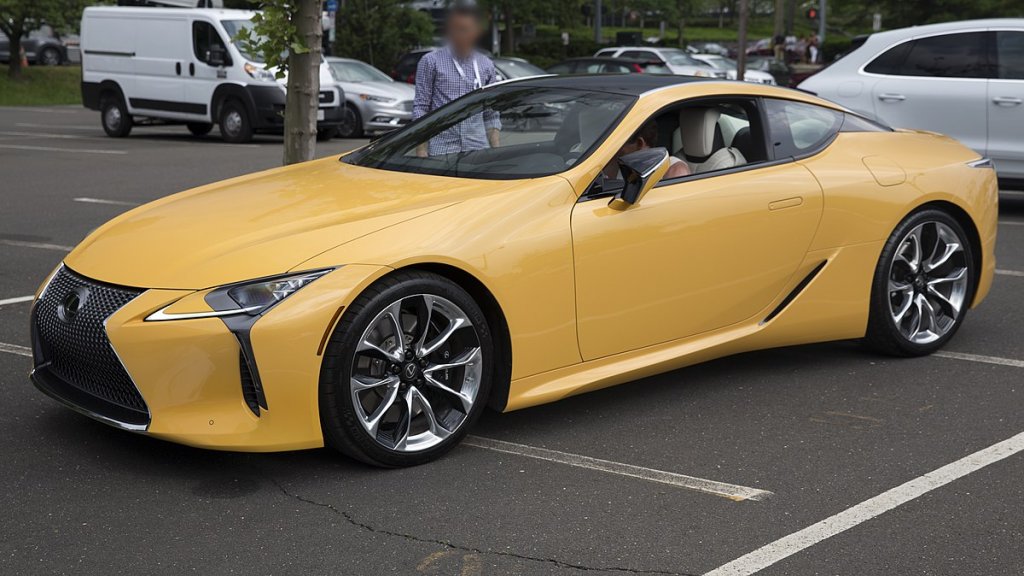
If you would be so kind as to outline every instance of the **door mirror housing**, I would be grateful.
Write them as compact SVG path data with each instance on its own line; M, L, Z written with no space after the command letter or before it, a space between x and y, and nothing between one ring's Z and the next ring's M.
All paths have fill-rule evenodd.
M214 44L207 52L207 61L211 66L218 67L224 66L226 61L226 55L224 49L220 45Z
M624 182L623 187L609 203L609 207L619 210L623 210L638 203L648 191L652 188L664 177L670 166L669 154L666 148L659 147L641 150L622 156L619 160L619 166Z

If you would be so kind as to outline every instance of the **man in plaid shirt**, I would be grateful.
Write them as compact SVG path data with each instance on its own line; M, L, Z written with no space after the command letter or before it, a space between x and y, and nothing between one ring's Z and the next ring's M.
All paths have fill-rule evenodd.
M489 58L477 52L476 48L481 32L478 12L475 3L470 0L457 0L450 8L446 24L447 43L445 47L426 54L419 62L416 75L413 120L418 118L474 90L496 81L497 77L493 64ZM500 146L501 121L497 111L488 110L468 118L432 138L427 145L420 147L417 151L419 156L440 155Z

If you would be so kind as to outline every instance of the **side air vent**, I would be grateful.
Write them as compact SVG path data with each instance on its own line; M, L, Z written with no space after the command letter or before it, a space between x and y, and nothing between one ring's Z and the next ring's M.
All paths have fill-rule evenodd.
M246 404L249 408L256 416L260 416L260 411L259 398L255 383L244 354L240 350L239 357L240 380L243 397Z
M797 284L794 288L779 304L761 323L763 325L769 322L779 315L806 287L826 265L827 261L822 261L804 278Z

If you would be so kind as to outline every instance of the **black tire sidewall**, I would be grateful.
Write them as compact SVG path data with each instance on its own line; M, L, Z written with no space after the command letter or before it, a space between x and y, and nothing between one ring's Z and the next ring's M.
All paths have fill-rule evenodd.
M118 138L127 136L132 129L133 121L121 97L119 96L108 96L102 101L101 108L101 124L105 132L108 136ZM112 107L118 109L121 115L121 124L119 128L115 129L107 125L107 111Z
M237 144L250 142L253 134L253 129L250 117L244 105L236 100L227 100L221 107L218 123L220 130L222 139L227 142ZM241 126L237 134L231 135L224 128L227 116L231 111L236 111L240 115L241 121Z
M920 356L930 354L944 346L955 334L963 323L970 305L973 300L977 270L973 252L974 248L963 226L947 212L934 208L924 208L909 215L897 226L884 245L873 278L868 328L866 339L869 346L880 352L898 356ZM958 237L965 252L968 272L968 288L961 311L953 327L936 341L925 344L911 343L902 335L892 318L889 308L888 282L890 268L900 243L906 234L915 227L926 222L940 222L950 227Z
M346 133L343 128L344 124L339 125L338 130L339 137L344 138L359 138L363 136L363 128L361 116L358 110L353 106L347 103L345 106L347 113L352 115L353 127L350 132Z
M190 122L186 124L186 126L190 133L195 136L199 137L207 135L213 130L213 123L195 122Z
M46 65L59 66L62 62L62 58L59 50L52 48L45 48L40 54L38 60L41 65ZM51 54L54 55L53 62L48 64L46 57L47 54Z
M417 465L436 459L456 446L485 409L492 385L495 363L493 338L482 309L465 290L443 277L423 272L395 273L379 281L362 293L346 311L334 330L324 355L320 378L320 417L325 443L363 462L384 467L400 467ZM404 297L425 293L442 297L454 303L471 319L479 340L483 362L482 377L476 400L467 418L456 432L434 447L416 453L401 453L390 450L379 444L363 429L352 403L349 382L356 343L370 323L384 307Z

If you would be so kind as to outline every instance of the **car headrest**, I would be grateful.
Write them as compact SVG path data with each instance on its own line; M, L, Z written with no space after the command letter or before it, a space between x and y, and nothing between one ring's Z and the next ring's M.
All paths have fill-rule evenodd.
M690 107L682 109L679 118L682 149L688 157L708 157L716 151L716 133L718 129L718 121L721 113L715 108Z

